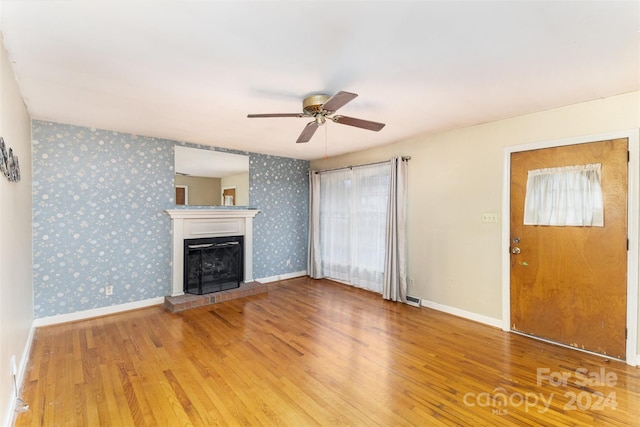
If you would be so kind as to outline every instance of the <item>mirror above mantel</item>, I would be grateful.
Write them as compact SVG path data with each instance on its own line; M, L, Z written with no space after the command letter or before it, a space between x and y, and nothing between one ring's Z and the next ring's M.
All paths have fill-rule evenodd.
M218 151L181 146L175 146L175 177L174 181L176 196L176 205L201 206L249 206L249 156Z

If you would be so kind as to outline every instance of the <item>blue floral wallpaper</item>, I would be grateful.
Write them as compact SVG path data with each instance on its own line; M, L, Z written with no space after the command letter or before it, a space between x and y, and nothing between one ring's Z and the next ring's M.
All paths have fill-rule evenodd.
M210 148L168 140L33 120L33 232L34 316L38 318L159 297L170 294L171 260L170 217L163 211L174 208L173 165L173 148L176 144ZM254 222L254 277L261 278L305 270L308 208L307 161L250 153L250 158L250 205L261 210ZM105 296L106 285L113 285L114 295Z
M259 278L276 276L284 273L306 270L308 229L308 176L309 162L293 159L256 154L250 154L250 203L262 211L254 219L254 237L255 241L254 262L254 277Z

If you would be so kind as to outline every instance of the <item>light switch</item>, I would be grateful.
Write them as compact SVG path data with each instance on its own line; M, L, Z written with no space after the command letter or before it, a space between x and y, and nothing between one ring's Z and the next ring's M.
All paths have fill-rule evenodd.
M482 222L485 223L497 223L498 214L496 213L483 213L482 216Z

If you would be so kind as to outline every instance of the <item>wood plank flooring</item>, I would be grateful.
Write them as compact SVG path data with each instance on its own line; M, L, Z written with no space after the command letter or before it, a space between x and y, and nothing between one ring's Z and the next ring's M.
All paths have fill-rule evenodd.
M424 426L639 425L640 403L640 368L555 346L432 310L384 301L380 295L328 281L300 278L270 284L268 293L171 314L161 306L37 329L21 395L31 409L17 416L16 426L359 426Z

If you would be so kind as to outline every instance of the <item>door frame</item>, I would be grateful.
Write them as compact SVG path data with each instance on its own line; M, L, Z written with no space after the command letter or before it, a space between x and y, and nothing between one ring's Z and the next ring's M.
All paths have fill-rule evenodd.
M639 230L640 178L640 129L610 132L601 134L580 136L572 138L531 143L520 145L505 147L503 162L502 232L501 244L502 254L502 329L511 333L510 316L510 232L510 182L511 154L517 152L571 145L623 138L628 138L628 147L630 155L628 171L628 187L627 191L628 203L627 231L629 240L629 248L627 252L627 297L626 320L627 328L626 351L626 363L633 366L637 366L640 356L638 352L638 309L639 245L640 234ZM577 350L585 351L574 347L566 346Z

